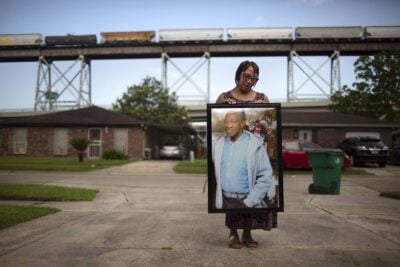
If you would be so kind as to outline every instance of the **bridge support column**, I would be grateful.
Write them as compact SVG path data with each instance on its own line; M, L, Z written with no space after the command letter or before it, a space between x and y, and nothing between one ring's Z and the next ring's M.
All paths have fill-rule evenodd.
M334 51L319 67L315 69L312 67L301 57L295 51L291 51L288 57L287 74L287 102L302 100L318 99L322 98L329 99L338 89L339 91L341 86L340 67L340 55L339 51ZM295 85L295 66L305 74L307 78L301 85L296 88ZM319 91L319 93L308 93L308 94L300 92L310 80ZM330 61L330 80L329 82L321 75L321 69Z
M185 72L169 57L167 53L162 53L162 69L161 80L164 88L170 88L171 92L176 93L187 83L188 83L197 91L196 94L183 94L179 95L181 101L207 103L211 100L209 99L210 95L210 54L206 51L201 58L196 62ZM194 81L193 77L205 63L207 63L206 84L206 91ZM173 66L176 71L181 75L175 82L168 86L168 63ZM188 91L192 88L186 88L184 90Z
M65 69L63 72L53 61L47 61L44 57L40 57L38 63L38 67L36 89L34 110L50 110L70 108L79 108L91 105L91 68L90 61L82 55L68 65L62 64Z

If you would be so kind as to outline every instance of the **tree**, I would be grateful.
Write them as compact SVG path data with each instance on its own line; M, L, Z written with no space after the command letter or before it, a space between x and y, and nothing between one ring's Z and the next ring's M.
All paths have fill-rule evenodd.
M83 158L84 152L87 148L90 143L90 142L88 139L84 138L74 138L70 140L70 144L78 151L78 156L79 162L83 162L84 156Z
M146 77L141 84L130 86L120 99L118 98L115 104L113 104L113 109L147 122L161 124L188 124L188 119L187 110L183 107L179 107L177 103L177 97L175 93L169 94L169 90L163 87L160 81L151 77Z
M330 105L332 110L344 113L376 118L385 120L389 122L400 123L400 50L393 53L384 52L371 56L362 56L358 58L354 64L356 77L357 82L353 83L353 88L349 88L346 84L340 91L338 91L330 98L334 105Z

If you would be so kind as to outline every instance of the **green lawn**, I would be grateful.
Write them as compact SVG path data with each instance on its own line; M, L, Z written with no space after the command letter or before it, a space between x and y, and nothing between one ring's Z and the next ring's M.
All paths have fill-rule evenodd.
M0 200L26 200L49 201L90 201L94 199L98 191L90 189L54 186L31 184L10 184L2 183L0 186ZM60 211L58 209L43 207L8 205L0 204L0 229L43 216Z
M175 166L174 171L178 173L186 173L203 174L207 174L207 159L205 158L199 158L201 159L196 159L194 163L191 163L190 160L181 161ZM353 168L349 168L342 171L342 175L373 175L370 173L365 171L365 170ZM312 170L284 170L283 173L285 175L302 175L300 174L308 175L312 175Z
M197 159L196 158L193 164L190 160L188 160L181 161L174 167L174 171L178 173L185 173L202 174L206 174L207 172L207 159L201 158Z
M16 184L0 183L0 199L5 200L28 200L51 201L90 201L94 199L98 191L98 190L78 188L55 186L32 184Z
M44 207L23 206L11 205L4 205L0 204L0 229L6 228L16 224L31 220L39 217L55 213L60 210L52 208Z
M78 157L32 157L16 156L14 157L0 157L0 170L23 170L46 171L78 171L76 172L84 171L88 171L101 169L113 166L121 165L134 162L129 160L84 160L82 163L78 162Z

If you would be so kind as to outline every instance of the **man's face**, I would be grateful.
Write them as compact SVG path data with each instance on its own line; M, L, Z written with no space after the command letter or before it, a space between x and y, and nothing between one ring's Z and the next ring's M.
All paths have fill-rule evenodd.
M244 125L240 118L240 114L238 113L229 113L225 116L224 123L224 127L226 134L230 137L232 141L234 141L239 137L242 132Z

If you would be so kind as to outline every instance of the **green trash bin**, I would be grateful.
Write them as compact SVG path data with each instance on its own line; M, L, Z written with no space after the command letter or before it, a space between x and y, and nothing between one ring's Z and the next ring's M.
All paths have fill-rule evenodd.
M309 162L313 170L313 184L310 184L308 190L310 194L340 194L341 173L343 164L344 154L345 153L338 149L321 149L317 150L308 151Z

